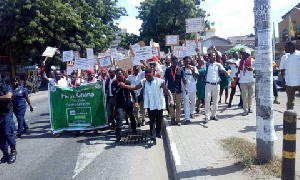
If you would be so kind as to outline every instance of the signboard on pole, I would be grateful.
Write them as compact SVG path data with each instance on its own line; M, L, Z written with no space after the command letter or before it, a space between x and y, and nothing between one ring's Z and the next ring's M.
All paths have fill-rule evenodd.
M122 69L123 70L125 70L132 69L133 65L132 58L126 58L128 59L124 59L116 61L116 66Z
M139 60L137 61L151 59L152 57L152 50L150 46L144 46L146 47L141 47L140 49L135 52L135 60Z
M179 35L166 35L165 38L165 46L178 46L179 44Z
M160 56L160 48L158 47L154 48L152 48L152 55L154 55L159 58Z
M111 56L106 56L104 57L103 57L98 60L100 65L100 68L106 68L113 67L113 65Z
M197 52L195 50L196 46L196 42L193 40L186 40L185 44L186 50L186 55L191 56L197 55Z
M94 69L94 60L88 60L85 58L76 58L75 61L74 66L75 68L85 70L90 69Z
M205 24L204 22L204 18L189 18L191 19L186 19L186 33L190 33L204 31Z
M93 59L94 58L93 49L91 48L86 48L87 58L88 59Z
M63 51L63 62L73 61L73 51Z
M42 56L47 57L51 57L52 58L57 50L57 48L51 47L49 45L43 53Z

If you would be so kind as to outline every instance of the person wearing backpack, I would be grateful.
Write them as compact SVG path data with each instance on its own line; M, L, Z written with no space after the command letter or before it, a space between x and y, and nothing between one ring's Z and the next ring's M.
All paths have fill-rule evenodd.
M216 52L217 52L215 47L213 47L215 52L210 52L208 55L209 62L205 62L203 59L199 59L199 64L205 68L206 73L205 98L205 119L204 123L206 123L210 120L218 120L218 117L216 116L216 112L218 108L218 100L220 89L219 83L220 79L220 73L224 73L226 77L230 77L230 75L224 68L221 64L216 62ZM210 103L212 97L213 103L213 104L211 112L211 116L209 112L210 110ZM196 52L198 53L200 49L196 48Z

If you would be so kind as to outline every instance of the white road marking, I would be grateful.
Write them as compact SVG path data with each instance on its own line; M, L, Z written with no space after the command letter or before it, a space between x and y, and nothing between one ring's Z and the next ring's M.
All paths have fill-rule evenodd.
M102 143L104 142L102 141L98 140L100 141L88 141L82 144L81 149L78 156L74 172L72 179L74 178L88 166L95 158L103 152L106 146L107 145Z

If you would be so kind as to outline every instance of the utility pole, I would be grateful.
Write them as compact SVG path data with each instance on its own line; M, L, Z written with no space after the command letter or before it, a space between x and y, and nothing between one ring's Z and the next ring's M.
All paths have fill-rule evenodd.
M277 140L274 128L273 107L273 80L272 57L272 36L271 13L271 7L270 0L254 0L255 29L255 73L256 83L255 87L256 101L256 129L257 159L263 163L268 162L274 159L274 140Z

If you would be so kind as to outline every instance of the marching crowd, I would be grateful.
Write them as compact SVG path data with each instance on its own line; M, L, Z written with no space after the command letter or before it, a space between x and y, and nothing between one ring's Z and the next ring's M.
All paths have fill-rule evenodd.
M43 77L48 80L51 85L67 87L74 87L99 81L103 81L105 87L106 101L106 107L109 126L115 130L116 134L116 141L120 141L122 134L122 123L125 118L127 124L129 118L133 133L136 133L137 127L145 126L145 116L149 116L150 134L151 141L155 144L157 138L161 138L161 130L163 115L163 110L167 110L171 120L171 125L181 126L181 108L183 104L184 119L183 124L188 125L195 117L195 113L199 113L200 108L205 108L204 124L211 120L218 120L217 112L218 108L218 104L222 102L223 91L225 91L225 102L230 109L232 106L232 101L238 86L241 93L238 106L243 109L242 117L252 113L252 103L255 83L254 72L255 61L251 56L251 52L245 49L240 52L233 52L228 59L227 54L222 55L216 48L212 46L207 54L200 56L199 49L195 49L198 55L193 58L187 56L180 60L171 54L160 60L154 56L150 59L140 62L144 65L136 65L131 69L127 70L123 70L117 67L107 70L103 68L96 71L93 69L85 70L80 78L77 71L73 71L67 80L65 72L59 70L51 71L48 78L45 73ZM26 102L30 107L30 111L34 111L29 99L27 90L19 84L19 79L15 78L11 86L8 82L1 81L0 86L0 147L3 154L0 163L14 163L17 155L15 138L14 134L15 126L13 120L13 112L18 120L18 128L16 136L19 137L29 129L24 118L26 110ZM285 48L286 54L281 58L280 68L282 73L287 95L287 109L293 109L295 98L295 92L300 90L300 53L297 51L293 42L287 42ZM274 80L273 91L275 98L274 103L279 104L276 85ZM59 133L54 136L58 137L62 134ZM11 153L7 152L10 146Z

